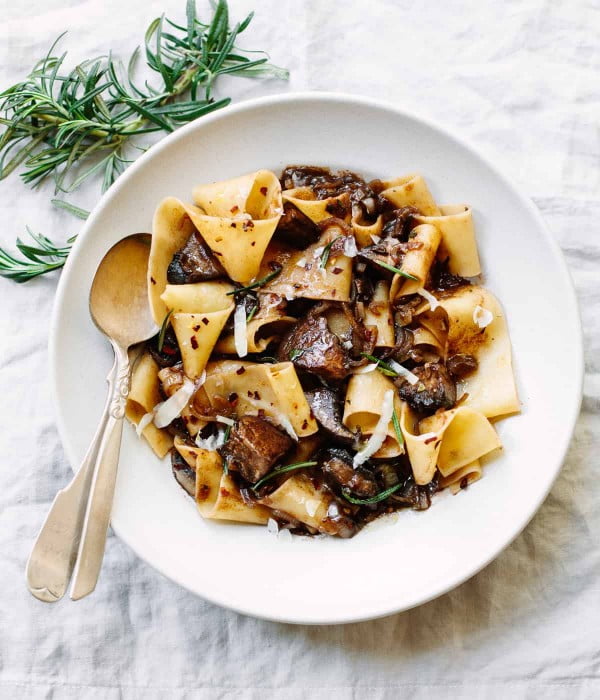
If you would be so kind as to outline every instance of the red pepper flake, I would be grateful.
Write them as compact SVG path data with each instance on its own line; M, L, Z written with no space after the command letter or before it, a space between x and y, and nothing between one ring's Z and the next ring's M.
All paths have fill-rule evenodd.
M230 492L226 489L224 488L220 488L220 492L223 497L228 497L230 496Z
M206 500L208 497L210 493L210 487L206 484L202 484L198 487L197 492L197 496L196 496L198 500Z
M248 397L251 398L253 397L253 392L249 390L247 392Z
M266 196L268 191L268 188L265 186L260 188L260 193L264 196Z
M190 341L190 343L192 347L194 350L198 348L198 344L197 340L195 336L191 336Z
M342 268L336 267L335 266L332 270L332 274L337 275L341 273L343 271Z
M334 290L331 291L331 295L334 296L336 296L337 292L338 291L334 289Z
M462 478L459 485L461 487L459 488L465 490L468 486L469 485L468 476L466 476Z
M260 395L258 391L254 391L254 397L256 400L260 400L261 399Z
M315 416L311 408L310 411L310 416L311 420L315 420Z
M224 254L218 251L213 251L214 254L220 257L224 256L222 255Z
M256 245L256 241L252 241L251 243L251 247L254 247Z
M150 277L150 280L153 285L157 284L156 283L156 280L152 277Z
M435 435L428 438L424 441L424 444L429 444L434 441L437 440L437 435Z
M305 419L302 424L301 428L304 430L307 429L308 425L308 421Z
M243 374L247 370L243 366L236 370L236 374L239 375Z
M236 406L238 402L239 398L237 393L233 392L228 396L228 401L232 406Z
M193 328L194 332L198 332L199 328L200 330L200 325L197 325L193 326Z
M255 228L254 227L254 222L251 220L246 220L242 225L243 230L246 231L249 229Z
M194 415L190 415L192 416L189 416L189 420L192 424L196 424L198 422L198 418ZM185 417L186 423L188 419L186 418Z
M259 409L257 413L257 416L260 418L264 418L266 414L265 413L264 409Z
M235 214L238 210L239 212L239 207L236 205L234 205L230 210L232 214Z
M237 224L234 222L233 221L230 225L230 227L235 228L237 228Z
M208 325L209 323L209 319L205 317L204 316L201 320L204 325Z

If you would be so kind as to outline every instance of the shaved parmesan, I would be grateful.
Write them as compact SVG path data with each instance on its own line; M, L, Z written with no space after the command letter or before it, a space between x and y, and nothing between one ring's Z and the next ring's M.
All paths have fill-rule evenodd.
M378 364L376 363L371 363L364 366L358 368L353 371L353 374L365 374L373 371L377 368Z
M358 251L354 237L348 236L350 237L345 238L343 252L345 256L352 258L358 256Z
M225 430L220 428L219 429L216 435L212 435L207 438L202 438L200 433L198 433L195 443L197 446L208 451L215 451L222 446L225 442Z
M492 312L479 305L476 305L473 314L473 321L479 328L483 329L487 327L493 320L493 316Z
M260 411L262 409L265 413L275 420L275 422L296 442L298 442L298 437L287 415L277 410L274 406L267 402L262 400L250 398L245 399L256 408Z
M229 426L233 426L235 423L233 419L221 415L217 415L216 418L217 422L223 423Z
M393 370L400 376L407 380L412 386L418 383L419 379L416 375L393 359L389 359L388 363Z
M421 296L427 301L429 302L431 311L433 311L440 305L436 297L428 291L423 288L420 288L417 293Z
M306 266L306 262L307 262L305 258L301 258L296 262L296 266L300 267L304 269Z
M203 384L206 378L206 373L204 370L200 376L194 383L185 376L183 385L167 400L156 405L153 410L154 419L154 423L157 428L163 428L167 426L174 420L179 417L193 395Z
M157 405L154 410L154 423L157 428L163 428L167 426L174 420L180 416L182 411L187 405L195 390L195 384L186 377L182 386L169 398L165 401Z
M381 240L381 237L377 235L373 234L370 234L370 236L374 244L378 244Z
M341 342L342 346L346 349L352 349L353 345L352 341L350 340L346 340Z
M156 409L156 406L153 410L147 413L141 418L136 427L136 432L139 438L141 437L143 432L147 426L151 423L154 417L154 413ZM162 404L158 404L159 407Z
M353 465L355 469L365 462L382 447L387 435L387 431L394 409L394 391L390 389L385 392L380 411L380 417L371 436L363 448L354 455L353 461Z
M309 499L305 501L305 507L306 511L310 517L314 517L320 504L320 501L313 499Z
M278 522L273 519L273 518L269 518L267 524L267 531L271 534L276 536L279 530Z
M234 343L237 355L241 358L246 356L248 353L247 330L246 313L244 305L240 304L236 307L234 314Z
M325 249L324 245L319 247L317 247L313 252L313 257L316 258L320 258L323 253Z
M293 539L292 534L289 529L285 528L284 528L279 531L278 535L278 539L279 539L283 541L290 541L290 543Z

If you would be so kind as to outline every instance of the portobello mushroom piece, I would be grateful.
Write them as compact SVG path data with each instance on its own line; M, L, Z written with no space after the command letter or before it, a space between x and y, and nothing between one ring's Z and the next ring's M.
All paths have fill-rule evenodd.
M348 489L357 496L364 498L368 498L374 496L379 492L379 488L374 478L367 470L362 468L354 469L352 457L348 451L340 448L330 448L325 452L324 460L321 464L322 471L325 475L330 477L334 484Z
M431 285L434 293L442 294L447 293L451 293L458 288L465 286L469 286L471 283L468 279L451 273L448 268L448 258L441 260L435 260L430 272Z
M175 448L171 448L171 462L173 475L178 483L190 496L195 497L195 485L196 477L195 472L187 463Z
M395 382L398 387L400 397L416 410L425 413L432 413L441 408L448 409L456 403L456 384L444 366L440 361L413 368L413 373L419 378L419 382L413 385L402 378L396 379Z
M412 216L419 213L414 207L404 207L402 208L393 210L385 213L384 218L384 223L381 236L384 238L392 237L401 241L407 241L410 231L415 223Z
M283 339L279 347L277 356L279 361L292 361L298 369L315 374L327 380L334 381L342 380L349 374L351 367L351 361L347 351L343 346L338 336L329 329L327 319L323 316L317 316L311 311L306 317L295 324Z
M254 483L267 474L275 464L293 445L292 439L286 434L264 419L253 416L244 416L233 426L228 440L219 450L222 457L229 462L230 469L237 471L250 483Z
M158 334L148 341L147 348L155 361L162 368L171 367L181 361L181 355L175 334L170 324L164 334L163 342L161 350L158 349Z
M473 355L466 353L458 353L447 359L446 366L451 376L456 379L460 379L467 376L475 371L478 367L478 361Z
M284 202L284 212L277 226L275 233L274 238L299 248L305 248L318 240L320 233L319 227L308 217L290 202Z
M185 284L216 279L226 276L225 270L206 244L198 231L194 231L184 246L174 254L167 271L167 280L169 284Z
M322 428L336 441L344 444L353 445L356 436L344 426L342 422L342 411L340 398L337 393L332 389L324 387L319 387L311 391L305 392L305 396L316 419Z

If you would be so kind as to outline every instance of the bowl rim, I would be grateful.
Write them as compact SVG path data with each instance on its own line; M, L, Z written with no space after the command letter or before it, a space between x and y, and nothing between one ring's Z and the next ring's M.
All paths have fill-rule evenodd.
M424 125L457 144L490 169L495 175L531 214L545 238L562 278L561 282L568 293L564 301L577 331L570 363L576 379L574 392L565 411L565 423L568 427L561 442L555 445L557 457L556 466L545 488L539 494L524 517L512 524L511 530L503 545L488 552L465 572L446 578L421 597L407 604L378 607L376 602L360 614L353 613L333 619L311 618L301 614L282 616L257 613L250 606L232 605L215 595L200 594L171 572L167 573L163 566L147 560L121 528L112 526L115 534L132 549L135 554L168 579L211 603L245 615L276 622L317 625L346 624L381 618L420 606L452 590L474 576L500 555L521 533L538 511L550 492L562 468L575 428L582 402L584 371L584 351L581 319L576 292L568 266L558 243L550 232L540 212L531 199L522 193L507 175L453 128L449 129L438 122L413 110L407 110L383 100L353 94L322 91L292 91L244 100L194 120L161 139L138 158L98 200L74 243L73 251L77 251L84 245L100 214L137 171L145 167L146 161L196 130L234 114L239 114L259 108L304 103L335 103L349 106L366 106ZM73 452L59 400L59 368L61 363L57 347L57 337L69 279L77 256L70 255L62 271L56 291L49 328L49 359L52 400L58 433L71 468L75 472L76 456Z

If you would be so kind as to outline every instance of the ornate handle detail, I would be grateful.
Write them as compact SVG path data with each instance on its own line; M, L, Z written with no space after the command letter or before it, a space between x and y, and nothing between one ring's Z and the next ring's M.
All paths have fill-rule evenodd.
M121 360L118 373L115 379L112 389L113 394L112 397L109 412L112 417L116 419L124 418L126 402L130 388L130 369L129 362L126 355Z

